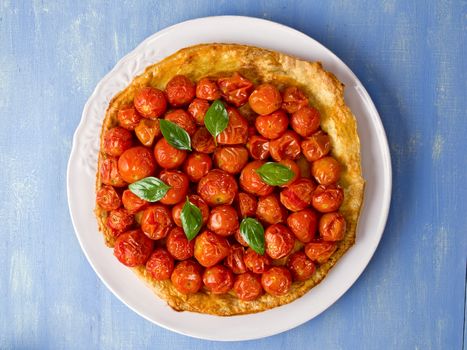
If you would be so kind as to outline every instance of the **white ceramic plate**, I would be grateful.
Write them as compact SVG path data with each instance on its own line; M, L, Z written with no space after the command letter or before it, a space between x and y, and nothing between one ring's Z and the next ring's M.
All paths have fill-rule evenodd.
M391 189L391 171L390 156L385 133L377 111L368 94L357 78L343 62L324 46L302 33L277 23L255 18L230 16L195 19L174 25L151 36L125 57L100 82L84 107L81 121L75 133L68 166L67 185L69 207L77 237L88 260L105 285L124 303L141 316L156 324L179 333L199 338L215 340L246 340L273 335L293 328L313 318L328 308L348 290L367 266L382 236L389 209ZM304 296L290 304L260 313L233 317L220 317L187 312L175 312L156 296L133 273L114 258L113 251L105 246L93 213L95 198L95 178L99 135L105 111L112 97L124 88L148 66L184 47L196 44L211 42L237 43L254 45L279 51L313 61L322 61L326 69L332 71L346 86L345 98L357 119L362 151L363 173L366 180L365 201L359 222L356 243L342 258L323 281Z

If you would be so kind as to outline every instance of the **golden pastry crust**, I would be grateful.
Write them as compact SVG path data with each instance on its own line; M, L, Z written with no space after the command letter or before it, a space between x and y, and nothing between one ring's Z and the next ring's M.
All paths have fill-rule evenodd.
M344 189L345 198L340 210L347 222L347 228L344 239L338 243L338 248L327 262L319 266L312 278L303 282L294 282L288 295L278 297L265 294L254 301L241 301L232 292L224 295L212 295L204 290L192 295L186 295L177 291L170 281L154 281L143 266L133 268L134 272L148 284L158 296L164 299L174 309L180 311L191 311L226 316L258 312L289 303L303 295L322 280L338 260L355 243L356 227L363 199L364 183L361 172L360 147L355 118L344 102L344 86L333 74L324 70L321 63L306 61L280 53L256 47L232 44L203 44L183 49L146 69L144 73L134 79L128 87L113 98L106 113L101 135L110 128L117 125L117 113L119 108L132 102L136 92L142 87L149 85L163 90L167 83L174 75L184 74L194 82L205 76L217 77L230 74L237 71L255 83L270 82L280 87L293 85L300 87L308 97L312 105L321 112L321 128L329 134L332 144L332 154L343 166L340 184ZM114 243L112 235L105 226L107 212L97 207L95 211L99 224L100 230L105 234L106 244L112 247ZM101 185L99 171L97 177L97 190ZM105 155L101 152L99 156L99 166Z

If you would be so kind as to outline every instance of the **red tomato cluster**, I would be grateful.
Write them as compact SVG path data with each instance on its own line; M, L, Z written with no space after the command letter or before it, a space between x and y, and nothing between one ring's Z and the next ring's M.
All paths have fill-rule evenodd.
M201 78L197 83L182 75L175 76L167 84L164 91L152 86L143 87L135 94L133 102L123 106L115 113L119 124L103 134L99 173L101 184L96 197L97 204L106 214L106 224L115 237L114 252L119 261L128 266L145 265L148 273L155 280L170 280L180 293L196 293L203 289L212 294L234 293L240 300L251 301L266 293L276 296L287 295L294 281L304 281L312 277L318 265L327 261L336 250L346 231L346 218L338 211L344 199L344 192L338 183L343 170L338 160L329 155L331 150L330 138L320 127L320 112L310 104L303 90L292 85L281 90L269 82L257 86L237 72L230 76ZM127 185L149 176L156 176L171 187L157 203L150 203L131 192ZM240 233L240 222L247 217L256 218L264 227L265 254L261 255L251 248ZM205 116L212 102L222 98L229 117L228 126L214 139L205 126ZM193 152L175 148L162 136L159 123L161 117L176 124L190 135ZM293 177L282 186L272 186L263 181L257 170L268 161L280 162L292 171ZM182 228L181 213L187 197L201 212L203 229L189 242ZM247 104L257 116L250 125L238 108Z

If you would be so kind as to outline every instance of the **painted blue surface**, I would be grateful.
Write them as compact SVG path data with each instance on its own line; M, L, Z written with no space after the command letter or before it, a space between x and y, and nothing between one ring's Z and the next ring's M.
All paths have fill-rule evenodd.
M466 1L271 1L161 1L157 2L19 1L1 0L0 5L0 196L0 217L2 224L0 250L0 348L161 349L459 349L463 347L465 307L467 209L465 177L467 172L466 35ZM384 237L371 263L356 284L332 307L315 319L291 331L265 339L240 343L219 343L192 339L157 327L136 315L113 296L99 280L86 260L75 237L67 209L66 186L66 166L74 130L79 122L83 105L97 83L119 59L149 35L169 25L191 18L222 14L249 15L273 20L293 27L315 38L331 49L349 65L369 91L381 115L388 137L392 154L394 182L392 207Z

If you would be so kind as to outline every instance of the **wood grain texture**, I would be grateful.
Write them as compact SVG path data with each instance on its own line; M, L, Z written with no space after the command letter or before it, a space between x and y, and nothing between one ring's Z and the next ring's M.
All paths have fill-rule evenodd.
M67 348L140 349L147 348L176 349L376 349L462 349L464 335L467 229L467 213L465 177L467 168L466 75L466 3L462 1L322 1L163 1L153 2L23 1L3 0L0 4L0 153L1 185L0 217L3 223L0 249L0 349ZM79 121L83 105L97 83L119 59L149 35L169 25L191 18L222 14L248 15L274 20L302 31L326 45L346 62L367 88L381 115L391 147L394 179L393 199L388 224L381 243L371 263L357 282L340 300L317 318L291 331L269 338L237 344L201 341L178 335L155 326L136 315L114 297L98 279L79 248L68 214L65 186L66 167L73 133Z

